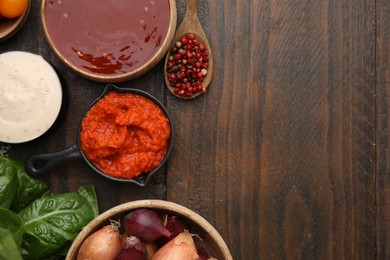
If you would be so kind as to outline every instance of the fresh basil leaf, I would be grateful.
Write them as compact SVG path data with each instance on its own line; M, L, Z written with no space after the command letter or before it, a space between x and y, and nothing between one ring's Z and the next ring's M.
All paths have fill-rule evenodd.
M39 179L32 178L31 176L26 173L23 162L15 159L10 158L13 163L16 170L16 174L18 182L18 185L15 196L11 205L10 209L15 212L19 212L19 211L27 206L36 199L42 196L45 192L49 190L48 185L43 181Z
M83 196L74 192L50 196L46 196L36 200L27 207L18 213L24 224L25 234L21 245L22 251L22 255L24 259L39 259L52 254L59 250L69 241L73 241L83 227L89 223L94 217L94 212L88 200Z
M17 260L23 260L19 251L18 246L13 237L13 236L10 231L6 229L0 228L0 260L10 260L8 259Z
M95 190L93 185L88 185L90 186L81 186L78 191L79 192L77 193L86 198L87 202L88 201L92 208L94 213L94 217L97 217L99 214L98 203Z
M11 205L15 196L17 188L18 183L16 175L16 170L13 163L12 162L9 158L5 157L1 156L3 157L0 157L0 207L9 208Z
M98 204L96 195L93 184L88 186L81 186L78 191L78 193L86 199L90 205L90 206L94 213L94 218L98 216L99 215ZM70 241L65 245L64 245L61 249L57 251L55 255L50 256L51 259L55 260L59 257L61 257L66 256L72 244L72 241Z
M20 246L22 240L23 232L22 221L18 214L15 213L5 208L0 208L0 227L9 231L13 237L14 240L17 246Z

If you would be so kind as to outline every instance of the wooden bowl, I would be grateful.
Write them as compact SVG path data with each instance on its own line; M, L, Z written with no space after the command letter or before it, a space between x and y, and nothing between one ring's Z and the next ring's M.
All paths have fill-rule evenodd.
M8 19L10 18L5 18L1 17L0 20L0 42L5 40L9 38L15 34L24 24L28 17L31 7L31 0L29 0L26 8L23 14L16 18Z
M202 217L196 213L185 207L171 202L160 200L140 200L122 204L108 210L100 215L89 223L79 234L74 241L67 254L66 260L76 260L78 252L84 240L95 231L110 223L110 220L119 220L123 223L123 217L130 211L141 208L147 208L152 209L160 213L165 213L179 216L185 220L190 226L190 232L198 235L202 240L200 245L207 251L209 255L220 260L231 260L232 258L231 254L226 244L220 235L213 226ZM195 238L197 244L200 240Z
M176 0L165 0L168 2L150 1L146 2L149 6L145 6L145 11L151 9L147 15L143 14L134 19L135 15L127 15L132 8L114 6L115 2L99 1L91 4L85 1L73 0L80 5L86 2L88 6L73 8L75 10L68 11L67 7L72 6L71 2L60 1L42 0L41 9L41 20L45 36L49 44L59 58L71 69L80 75L92 81L107 83L115 83L127 81L142 75L154 67L166 54L173 39L177 21ZM87 19L89 12L102 14L96 18ZM157 8L162 3L167 7L166 12ZM110 25L120 17L124 22ZM138 52L142 52L146 55L137 60ZM61 38L70 33L69 41ZM157 23L154 19L162 19L165 23ZM63 8L62 13L52 7ZM143 20L142 15L149 17L147 21ZM79 17L69 22L70 17ZM134 6L135 2L128 2ZM137 13L144 10L137 9ZM143 21L146 27L141 26ZM161 34L159 34L160 26L161 25ZM144 33L141 38L140 32ZM130 39L125 37L136 37ZM87 7L91 9L86 11ZM118 65L116 68L113 64ZM84 12L82 16L80 12Z

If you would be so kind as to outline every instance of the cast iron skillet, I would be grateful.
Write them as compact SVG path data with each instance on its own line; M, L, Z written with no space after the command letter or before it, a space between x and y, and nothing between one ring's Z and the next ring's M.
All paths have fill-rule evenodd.
M45 174L56 167L65 162L78 159L82 159L97 173L111 180L122 182L134 183L140 186L145 186L153 175L163 166L171 151L173 144L173 136L174 134L172 120L165 107L154 97L145 91L129 88L120 88L112 84L108 84L101 95L90 104L84 113L79 123L77 138L77 142L70 147L58 152L33 155L26 160L25 167L28 174L35 177ZM145 97L149 99L159 106L169 121L171 132L167 150L159 165L153 171L141 175L132 179L127 179L117 178L106 174L93 164L87 157L82 150L80 144L81 123L89 109L104 96L111 91L122 93L134 93Z

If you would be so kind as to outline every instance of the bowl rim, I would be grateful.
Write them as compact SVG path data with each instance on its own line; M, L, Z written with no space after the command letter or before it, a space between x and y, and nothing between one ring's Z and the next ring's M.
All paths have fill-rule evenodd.
M83 70L71 62L65 57L61 53L55 46L54 41L52 40L48 31L46 22L45 15L46 0L42 0L41 5L41 9L40 14L41 18L41 22L45 37L50 47L61 61L72 70L78 74L90 80L98 82L107 83L117 83L126 81L140 76L144 74L155 66L159 63L168 51L174 36L176 29L177 19L177 15L176 0L168 0L170 9L170 19L167 33L158 51L147 61L140 67L135 70L125 73L110 75L96 74Z
M74 260L82 243L86 238L90 234L100 226L102 225L102 221L104 221L115 215L140 208L146 208L174 212L179 214L195 222L211 236L211 238L217 242L222 254L224 258L218 260L233 260L232 256L226 243L216 229L205 219L201 216L190 209L179 204L165 200L151 199L146 199L144 200L138 200L124 203L113 207L100 214L96 218L89 222L77 236L68 251L66 258L66 260Z
M0 35L0 42L4 41L8 39L14 35L22 28L26 21L29 15L31 8L31 4L32 0L28 0L28 2L26 8L22 14L18 17L14 18L3 18L6 19L6 20L2 20L1 19L0 23L5 21L8 22L10 23L10 25L7 29L5 33L1 32Z

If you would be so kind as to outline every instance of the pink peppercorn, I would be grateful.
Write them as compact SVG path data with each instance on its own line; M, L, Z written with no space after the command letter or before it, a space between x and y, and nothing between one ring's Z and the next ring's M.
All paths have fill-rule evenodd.
M175 94L184 97L190 97L199 92L205 92L205 89L202 84L204 78L207 74L208 64L208 54L204 45L197 40L194 34L191 33L184 36L178 41L174 45L170 51L167 67L168 79L170 82Z

